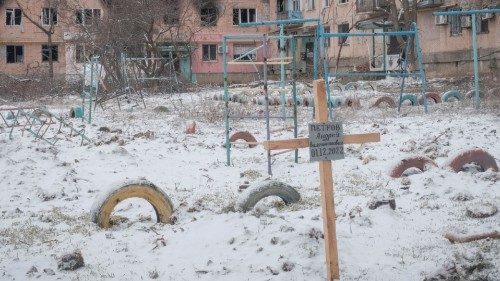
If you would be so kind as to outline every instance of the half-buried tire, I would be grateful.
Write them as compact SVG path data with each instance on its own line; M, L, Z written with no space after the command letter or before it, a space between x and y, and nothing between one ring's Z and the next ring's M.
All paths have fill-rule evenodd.
M137 180L118 185L107 192L103 193L101 197L96 200L92 208L91 214L93 221L103 228L107 228L111 227L111 223L110 219L112 212L117 205L124 200L131 198L142 198L149 202L154 208L157 218L157 222L166 223L171 223L171 218L173 211L173 206L168 196L159 188L151 182L144 180Z
M405 171L411 168L418 168L423 172L427 170L431 167L437 167L437 164L432 160L426 156L413 156L411 157L405 158L397 162L390 171L389 175L393 178L400 178Z
M237 141L239 140L243 140L248 143L249 148L252 148L257 146L257 142L256 138L249 132L247 131L239 131L235 133L230 137L230 142L232 143Z
M498 171L499 169L494 157L484 150L479 148L474 148L476 149L471 149L463 151L459 153L454 157L450 158L445 165L450 168L455 172L461 171L464 165L470 163L475 163L481 167L485 171L491 168L495 171Z
M266 180L261 182L255 183L249 186L241 195L239 199L238 204L239 208L244 212L251 210L258 202L264 198L271 196L277 196L281 198L284 202L286 204L294 203L300 201L300 194L296 190L296 189L284 183L274 180Z
M374 104L373 103L372 107L381 107L379 106L383 103L387 104L387 106L391 108L395 108L396 106L396 104L393 98L388 96L385 96L378 98Z

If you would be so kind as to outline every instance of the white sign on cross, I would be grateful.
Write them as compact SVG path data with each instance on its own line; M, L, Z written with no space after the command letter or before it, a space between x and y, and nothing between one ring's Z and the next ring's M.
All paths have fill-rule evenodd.
M321 200L323 221L327 274L328 281L340 279L336 233L334 201L334 194L332 168L332 160L320 160L319 165ZM328 114L326 92L325 84L324 80L314 80L314 88L316 110L315 119L316 123L326 123L328 120ZM263 142L263 146L267 150L296 149L309 147L310 142L309 138L298 138L296 139L267 141ZM366 134L359 134L343 135L343 144L360 144L370 142L380 142L380 133L368 133Z

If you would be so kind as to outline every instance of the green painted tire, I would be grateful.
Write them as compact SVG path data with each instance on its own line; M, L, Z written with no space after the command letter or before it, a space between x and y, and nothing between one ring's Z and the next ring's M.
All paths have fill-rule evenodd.
M405 101L407 100L411 102L412 106L414 106L418 105L417 96L413 94L407 94L403 95L400 102L401 104Z
M458 99L456 100L461 101L462 99L462 97L460 93L456 90L446 91L442 96L442 101L444 102L448 102L452 101L449 99L453 98Z

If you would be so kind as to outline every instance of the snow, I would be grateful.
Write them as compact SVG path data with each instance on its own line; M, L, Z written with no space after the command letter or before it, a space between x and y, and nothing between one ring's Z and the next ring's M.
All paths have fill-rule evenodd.
M79 146L78 138L63 138L53 146L15 130L13 141L8 139L8 131L0 129L0 280L98 280L114 278L118 280L147 280L157 272L160 280L325 280L324 240L309 234L322 228L318 169L316 163L310 163L307 149L300 150L299 164L293 163L293 154L283 154L274 158L272 178L295 187L302 197L299 203L271 207L264 213L242 213L233 211L240 194L238 186L247 181L254 182L267 175L266 154L262 147L251 148L234 147L231 166L225 166L224 125L219 112L223 103L210 100L217 90L177 95L154 95L147 98L148 109L119 110L113 106L97 110L93 124L85 128L89 137L100 145ZM346 159L333 162L337 235L342 280L423 280L427 275L440 270L457 253L480 251L498 270L500 249L498 240L485 240L463 244L452 244L443 237L445 233L469 234L500 229L498 214L487 218L468 218L466 208L485 201L498 207L500 200L500 175L493 171L473 173L464 171L456 173L446 169L436 168L400 179L391 179L386 172L395 161L414 155L427 155L441 167L455 152L474 147L486 149L499 163L500 151L500 117L497 104L476 112L469 102L432 105L427 115L422 112L422 107L403 107L401 115L393 109L367 109L376 96L359 90L363 108L359 110L340 108L335 111L335 119L344 122L345 133L381 132L381 142L346 146ZM101 229L91 221L91 206L117 182L127 182L138 178L145 178L163 190L172 200L177 221L174 225L158 224L146 218L155 215L152 207L143 199L128 199L118 205L114 213L129 220L107 230ZM81 250L86 266L75 271L56 270L59 257L76 250ZM264 120L234 120L231 124L233 131L248 130L260 141L265 139ZM45 104L52 113L65 114L80 101L75 96ZM299 136L306 136L313 109L301 107L299 111ZM366 205L374 198L396 198L396 211L385 205L371 211ZM186 120L196 120L197 134L184 134ZM257 106L230 104L240 112L254 112ZM291 131L273 133L274 138L292 138ZM170 113L155 112L154 108L161 105L169 107ZM273 128L284 127L280 119L271 121ZM36 274L25 275L33 265L39 269ZM152 136L136 135L147 130L154 132ZM43 269L54 269L55 275L45 274ZM111 132L99 132L103 126L110 128ZM453 198L466 198L466 204ZM273 113L278 114L280 108L273 108Z

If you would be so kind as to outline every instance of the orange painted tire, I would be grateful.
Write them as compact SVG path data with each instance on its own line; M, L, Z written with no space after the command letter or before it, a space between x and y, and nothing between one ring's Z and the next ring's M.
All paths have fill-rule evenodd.
M394 99L388 96L386 96L378 98L372 106L373 107L381 107L379 106L383 103L386 103L389 107L394 108L396 107L396 103L395 103Z
M247 131L241 131L234 133L230 138L230 142L235 142L238 140L243 140L248 143L250 149L251 148L258 146L255 144L257 141L253 135Z
M413 156L411 157L405 158L401 160L392 168L390 172L390 176L393 178L400 178L405 171L410 168L417 168L421 170L421 171L425 171L429 169L431 167L437 167L437 165L434 161L429 158L425 156Z
M465 164L471 163L475 163L480 166L481 166L483 170L493 169L495 171L499 171L498 166L493 156L486 151L482 149L477 148L463 151L457 155L451 158L445 165L450 168L455 172L459 172Z
M437 104L442 102L441 98L439 94L434 92L427 92L426 95L428 100L431 99ZM423 105L424 101L423 97L421 95L419 98L419 104L422 105Z

